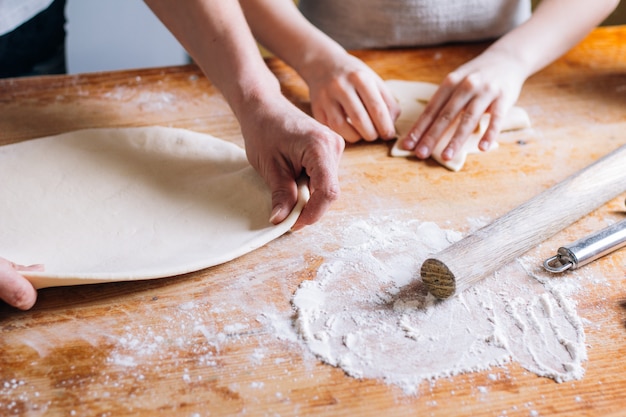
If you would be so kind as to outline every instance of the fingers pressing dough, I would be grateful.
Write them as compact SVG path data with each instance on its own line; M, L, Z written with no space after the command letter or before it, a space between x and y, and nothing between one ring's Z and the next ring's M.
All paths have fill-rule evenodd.
M402 138L408 133L424 110L428 102L437 90L438 84L414 81L388 80L386 84L398 102L401 109L401 113L395 124L398 137ZM479 142L489 125L489 114L484 114L481 119L475 131L468 139L451 160L444 160L441 156L456 129L457 123L452 124L446 131L433 150L431 157L445 167L453 171L459 171L465 163L468 154L481 152L478 147ZM520 130L531 126L527 112L521 107L512 107L504 119L502 131ZM400 148L399 140L396 140L390 154L394 157L413 157L415 152ZM498 145L494 143L491 149L495 149Z

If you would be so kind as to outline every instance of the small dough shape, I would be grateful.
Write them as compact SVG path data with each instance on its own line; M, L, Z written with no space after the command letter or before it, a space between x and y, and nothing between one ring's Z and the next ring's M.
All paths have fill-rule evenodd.
M271 208L271 192L260 176L250 165L242 148L209 135L181 129L158 127L90 129L16 143L0 147L0 177L5 179L0 190L0 255L18 264L44 264L45 272L26 272L26 276L36 288L167 277L195 271L226 262L252 251L289 231L297 219L309 195L305 183L299 183L299 201L287 219L279 225L269 223Z
M402 112L396 122L396 130L399 138L404 137L410 130L425 108L427 103L437 90L439 85L431 83L413 81L393 80L387 80L386 83L391 92L398 102ZM463 166L466 160L467 154L480 152L478 144L489 124L489 114L484 114L481 119L475 131L467 140L451 161L446 161L441 156L453 134L456 128L456 123L450 126L433 150L431 157L445 167L453 171L459 171ZM519 107L512 107L503 121L502 131L520 130L531 126L529 117L525 110ZM413 151L406 150L401 148L397 139L390 153L392 157L409 157L414 156ZM498 145L496 141L490 149L495 149Z

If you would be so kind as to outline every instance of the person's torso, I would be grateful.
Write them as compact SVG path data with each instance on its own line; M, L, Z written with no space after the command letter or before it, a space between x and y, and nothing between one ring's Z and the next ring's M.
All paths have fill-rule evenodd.
M304 16L320 29L348 49L381 48L431 45L459 41L475 41L496 38L509 31L529 18L531 13L531 0L300 0L299 6Z

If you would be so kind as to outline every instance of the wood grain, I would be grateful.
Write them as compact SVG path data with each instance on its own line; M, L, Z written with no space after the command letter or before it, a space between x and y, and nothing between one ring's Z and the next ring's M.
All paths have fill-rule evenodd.
M423 263L420 274L430 293L441 299L448 298L459 292L463 291L563 229L626 191L626 144L616 150L524 203L489 224L450 246Z
M348 145L340 169L342 196L318 224L279 239L228 264L182 276L146 282L128 282L40 290L36 307L24 313L0 303L0 416L322 416L622 416L626 394L626 320L625 250L619 251L558 279L585 283L583 289L572 296L584 321L589 356L583 380L559 384L527 371L514 363L487 370L424 383L418 396L408 397L398 388L377 380L359 380L317 360L296 340L290 339L291 297L302 281L312 279L327 261L310 238L321 233L329 236L325 252L342 249L332 240L340 232L338 224L375 215L406 220L430 221L465 234L496 219L626 143L626 27L599 29L568 54L527 81L518 104L528 110L534 129L501 135L497 151L469 158L462 172L452 173L436 164L388 157L389 143L379 142ZM242 144L239 128L226 102L194 66L51 77L0 80L0 145L87 127L165 125L209 133ZM354 52L385 78L440 82L447 73L485 48L482 43L408 50ZM623 196L612 200L532 250L538 258L550 257L559 246L624 218ZM300 107L308 111L307 88L294 72L276 59L267 62L281 82L284 93Z

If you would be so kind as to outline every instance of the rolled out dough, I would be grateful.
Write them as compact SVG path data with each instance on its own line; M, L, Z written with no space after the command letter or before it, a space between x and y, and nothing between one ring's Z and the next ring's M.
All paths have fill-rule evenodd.
M247 161L244 150L233 144L208 135L185 130L159 127L82 130L0 147L0 178L5 179L0 190L0 256L20 264L44 264L46 272L29 272L27 277L36 288L116 281L138 280L172 276L198 270L229 261L253 250L284 234L292 227L308 197L308 187L300 183L298 203L288 218L278 226L270 225L271 193L262 179Z
M396 122L396 130L399 138L404 138L425 108L427 103L437 90L438 85L424 82L393 80L387 80L386 84L398 102L402 112ZM489 124L489 115L483 115L475 131L468 139L452 160L446 161L441 156L456 129L456 124L452 125L445 133L432 152L432 158L445 167L453 171L459 171L463 166L466 160L467 154L480 152L478 144ZM522 129L530 127L530 120L525 110L519 107L513 107L504 119L502 131L509 131ZM414 156L413 151L406 150L401 148L398 139L391 150L391 156L398 157L409 157ZM495 142L492 149L498 146Z

